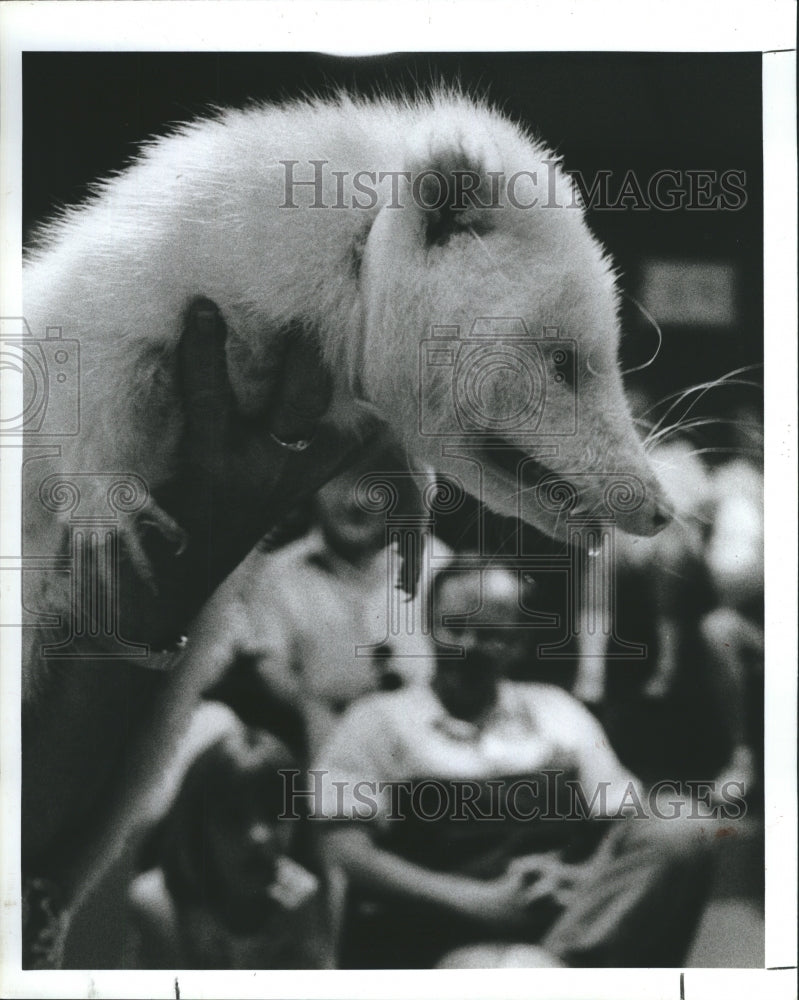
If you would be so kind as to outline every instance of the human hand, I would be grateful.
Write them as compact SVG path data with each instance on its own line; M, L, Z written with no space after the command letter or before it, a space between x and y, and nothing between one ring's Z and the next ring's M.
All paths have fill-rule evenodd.
M529 922L533 908L546 900L559 906L574 883L576 875L576 866L566 865L561 862L556 852L513 859L504 874L493 880L481 884L476 895L474 916L491 925L518 928Z
M291 330L264 337L259 364L243 354L242 342L229 331L216 305L200 298L189 307L174 358L173 406L181 413L182 429L167 481L160 485L125 539L120 570L122 632L159 648L170 645L218 584L267 530L279 523L350 459L356 442L329 418L334 388L316 345L303 331Z
M510 875L523 877L527 887L528 907L545 898L550 898L559 904L563 903L566 896L580 878L581 866L562 862L559 851L552 851L544 853L529 855L514 859L507 868Z

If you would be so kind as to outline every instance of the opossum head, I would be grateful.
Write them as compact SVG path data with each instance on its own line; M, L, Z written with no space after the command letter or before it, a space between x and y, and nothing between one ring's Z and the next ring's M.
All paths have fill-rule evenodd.
M617 358L619 336L615 274L607 255L589 231L571 181L550 155L492 112L467 106L432 110L411 138L405 166L410 178L407 197L400 207L383 206L375 218L364 251L362 269L365 322L362 375L365 395L385 413L410 450L438 470L456 476L470 492L500 514L518 516L556 537L565 531L566 514L589 517L613 514L623 529L635 534L654 534L670 520L669 506L637 436L625 399Z

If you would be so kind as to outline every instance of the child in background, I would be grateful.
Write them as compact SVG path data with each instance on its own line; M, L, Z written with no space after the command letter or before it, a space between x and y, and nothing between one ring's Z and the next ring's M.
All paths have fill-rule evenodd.
M173 805L151 836L143 860L147 869L132 881L128 895L138 936L138 968L234 969L327 967L328 963L317 879L289 856L294 825L289 819L277 819L283 811L283 770L297 767L288 749L271 734L240 725L205 749L189 768Z

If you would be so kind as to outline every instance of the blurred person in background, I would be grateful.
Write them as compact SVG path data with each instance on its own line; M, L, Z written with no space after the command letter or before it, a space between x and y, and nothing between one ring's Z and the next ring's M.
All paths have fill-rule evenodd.
M349 886L340 910L342 967L463 967L475 964L546 966L623 966L680 965L708 888L707 831L697 823L631 817L622 807L641 792L637 779L616 758L600 725L576 699L556 686L506 681L503 668L518 652L514 634L520 624L518 575L500 569L449 571L437 575L433 587L438 655L430 684L367 697L350 708L317 758L312 772L323 783L315 807L322 808L320 837L329 872ZM577 783L588 809L575 815L561 798L567 777ZM554 791L546 774L561 776Z
M345 472L324 486L315 497L312 524L305 534L273 553L254 550L218 591L204 611L200 640L194 644L191 656L204 659L203 672L218 678L206 694L231 706L247 722L270 730L292 746L302 759L319 748L345 707L368 692L424 681L430 672L430 638L422 633L418 598L404 609L414 627L392 635L388 608L397 587L386 546L386 515L365 510L355 491L362 476L374 471L395 475L402 466L400 457L387 451ZM400 502L411 509L419 498L411 484L401 491Z
M283 813L284 783L281 770L296 769L296 761L287 748L272 736L237 723L207 746L189 766L175 799L164 818L150 834L142 849L141 870L129 887L128 902L137 940L136 963L137 968L236 969L329 967L329 950L317 879L290 856L296 824L277 818Z
M392 450L384 450L325 486L315 499L312 525L296 538L296 524L302 525L301 511L291 516L295 539L275 550L273 537L254 550L218 590L193 626L179 669L187 682L180 684L168 714L171 750L157 787L148 790L148 815L162 815L171 801L192 754L207 743L205 729L219 725L219 713L282 741L302 764L347 705L366 692L412 683L429 674L430 639L422 634L419 600L407 603L403 609L412 626L397 635L389 629L389 599L397 600L397 559L386 547L385 514L366 511L354 492L362 476L375 471L399 481L397 503L404 512L416 510L418 481L407 476L407 467ZM293 840L295 856L313 870L317 864L301 823ZM152 887L152 874L143 884Z

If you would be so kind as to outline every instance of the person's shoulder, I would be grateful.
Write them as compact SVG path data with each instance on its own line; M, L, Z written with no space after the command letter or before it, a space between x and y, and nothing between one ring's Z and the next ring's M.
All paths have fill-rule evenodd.
M532 704L539 710L545 712L554 712L582 717L589 713L587 708L573 695L565 689L557 685L530 681L503 681L502 685L507 697L520 700L527 704Z
M175 915L173 901L167 888L163 870L159 866L140 873L129 884L127 896L129 905L134 914L145 921L152 924L156 923L163 926L173 924Z
M251 590L256 590L260 587L267 586L273 587L276 575L295 572L312 563L314 555L324 547L319 532L312 530L286 544L277 550L264 552L256 548L247 557L245 571L242 575Z
M505 689L529 696L535 695L540 698L572 702L577 700L571 693L564 688L556 684L538 681L520 680L504 680L500 683Z
M373 752L377 748L396 743L405 744L409 736L429 712L429 704L432 693L425 687L420 685L407 687L391 692L376 692L364 695L352 702L339 719L321 756L333 749L346 747L348 753L354 753L357 747L360 752Z
M254 547L216 590L205 605L199 619L202 624L217 628L222 620L228 632L234 631L243 637L257 627L268 610L282 614L291 606L291 598L287 600L285 592L293 579L299 576L302 567L306 565L309 552L316 543L311 535L305 535L272 552L264 552Z
M265 639L275 641L291 627L295 627L304 603L298 596L305 592L318 570L313 569L312 557L319 549L319 538L313 531L289 542L278 550L267 552L254 548L225 583L226 589L221 602L222 610L238 618L241 637L260 647Z
M606 752L609 746L607 736L601 723L587 706L572 694L557 685L534 683L519 683L518 687L524 689L520 694L540 730L550 735L561 748L577 755L582 759L599 751Z
M405 685L395 691L380 691L368 693L355 700L348 708L343 717L360 717L378 720L382 723L392 719L413 719L412 713L428 703L432 695L428 687L422 684Z

